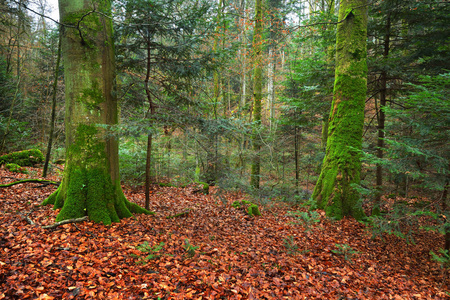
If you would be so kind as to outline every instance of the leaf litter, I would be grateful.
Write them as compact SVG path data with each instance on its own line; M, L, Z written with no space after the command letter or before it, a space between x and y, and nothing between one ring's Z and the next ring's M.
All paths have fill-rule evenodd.
M194 187L153 187L150 210L157 212L156 216L139 215L108 226L87 222L62 225L52 230L44 230L41 226L53 224L58 211L53 211L51 206L38 206L55 189L54 185L36 188L34 184L21 184L0 190L0 299L449 299L449 281L436 262L431 261L429 251L437 252L443 243L443 236L429 232L417 234L415 245L393 236L372 240L363 225L350 218L334 221L325 218L323 210L319 212L320 221L307 228L295 222L291 207L282 203L261 207L262 217L252 217L230 205L237 200L242 200L245 196L239 193L221 193L221 198L215 196L213 187L210 195L193 193ZM124 192L129 200L144 206L144 192L124 186ZM2 184L26 177L0 170ZM32 173L38 174L41 170L29 168ZM25 218L32 220L36 225L30 225ZM166 218L187 211L178 217ZM61 180L56 176L50 180Z

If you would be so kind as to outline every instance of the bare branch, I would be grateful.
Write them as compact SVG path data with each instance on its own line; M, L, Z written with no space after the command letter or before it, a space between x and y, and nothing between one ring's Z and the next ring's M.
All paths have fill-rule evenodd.
M52 229L65 224L71 223L75 223L82 222L88 220L88 216L85 216L81 218L69 219L65 220L52 224L53 225L42 226L43 229Z

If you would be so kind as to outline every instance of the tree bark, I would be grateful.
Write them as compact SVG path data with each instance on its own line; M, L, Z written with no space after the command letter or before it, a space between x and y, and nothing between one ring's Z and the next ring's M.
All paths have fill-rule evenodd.
M121 218L131 217L133 212L150 214L150 212L128 201L125 197L121 188L118 165L118 144L116 139L108 134L100 124L107 126L117 124L118 118L115 78L114 43L112 39L112 21L108 16L112 10L110 0L92 2L88 0L59 0L59 6L61 23L66 24L62 33L62 49L65 72L65 90L66 104L65 121L66 143L66 165L61 186L42 204L54 204L54 208L61 208L55 222L87 216L94 222L108 224L112 222L119 222Z
M297 126L295 126L294 129L294 150L295 168L295 185L298 191L299 183L299 140L299 135Z
M262 41L263 27L262 0L256 0L255 11L255 26L253 40L254 70L254 86L253 91L254 95L253 104L253 130L252 134L253 152L254 150L251 171L251 186L256 189L259 189L260 179L260 158L261 140L259 135L261 126L261 113L262 91Z
M360 175L361 165L359 152L362 148L362 137L364 122L364 111L367 86L367 47L366 43L367 33L367 0L344 0L340 2L339 15L339 23L337 28L336 61L335 81L332 105L330 115L326 153L319 178L313 193L313 198L318 207L325 209L327 215L334 218L339 219L348 214L359 220L364 217L358 193L351 185L360 183Z
M378 129L377 150L376 154L378 159L383 159L384 153L385 124L385 114L384 109L386 105L387 101L387 73L385 69L381 73L380 105L378 112ZM371 214L380 214L381 197L383 189L383 168L381 164L377 164L376 169L376 188L377 192L375 200L375 206ZM390 14L388 13L387 17L385 30L386 30L384 41L384 50L383 57L385 61L388 58L390 46L390 29L391 23Z
M55 124L56 114L56 101L57 87L59 72L61 52L61 32L62 28L60 28L59 39L58 44L57 57L55 69L55 74L53 86L52 105L51 117L49 137L47 148L46 156L44 164L42 177L46 178L47 174L48 166L50 160L51 154Z
M245 28L246 28L245 22L246 16L246 0L241 0L240 5L239 11L243 14L242 29L239 35L239 39L241 44L241 48L239 50L240 54L242 58L242 63L241 78L240 76L241 82L241 87L240 108L244 108L246 104L246 61L247 51L245 39L246 37L246 32Z
M152 146L153 134L149 133L147 137L147 146L146 159L145 176L146 180L145 181L145 209L149 210L150 200L150 195L151 173L151 168ZM151 92L149 86L151 67L151 45L150 36L147 36L147 61L145 82L145 89L147 98L149 105L150 119L147 112L147 116L150 120L150 124L154 123L152 119L156 112L154 102L153 104Z

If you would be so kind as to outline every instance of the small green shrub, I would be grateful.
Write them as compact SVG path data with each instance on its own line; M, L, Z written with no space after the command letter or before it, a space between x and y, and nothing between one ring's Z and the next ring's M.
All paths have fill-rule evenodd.
M28 170L24 168L19 166L19 165L13 163L9 163L5 165L5 168L11 172L17 173L28 174Z
M194 256L196 251L199 247L200 246L195 246L191 245L188 239L185 239L185 243L183 247L185 250L187 254L190 258Z
M312 229L312 225L313 225L320 222L320 214L316 211L297 211L295 212L289 212L289 216L294 216L296 220L292 223L294 224L301 225L305 228L306 233Z
M335 244L335 246L339 249L333 250L332 251L332 252L338 255L342 255L346 261L350 261L351 263L351 259L354 254L356 254L360 253L360 252L353 250L353 248L347 244Z
M286 252L291 255L293 255L299 252L299 248L295 241L293 236L288 236L288 237L283 239L283 245L286 249Z
M450 254L448 250L443 249L439 249L439 252L443 255L439 255L435 253L432 251L430 251L430 255L432 256L432 260L435 261L440 264L441 268L445 270L446 270L450 269Z
M448 276L448 272L450 269L450 255L449 250L443 249L439 249L439 251L442 255L437 254L432 251L430 251L430 255L432 256L432 260L437 262L440 266L442 271L443 279L442 283L444 283Z
M2 156L0 158L0 165L11 163L16 164L20 166L29 166L31 167L44 161L44 157L41 151L37 149L29 149L31 150L26 150L15 152L10 153Z
M138 259L140 260L135 263L139 264L145 264L150 260L155 259L161 256L160 252L163 248L165 244L162 242L158 245L153 246L153 247L149 245L150 244L146 241L142 244L137 246L136 249L144 253L148 253L148 255L144 257L134 254L131 255L134 257L140 258Z

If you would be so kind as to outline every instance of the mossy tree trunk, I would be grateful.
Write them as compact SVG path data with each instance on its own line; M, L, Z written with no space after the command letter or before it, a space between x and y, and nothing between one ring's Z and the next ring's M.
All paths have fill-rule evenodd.
M259 190L260 178L260 159L261 141L260 137L261 119L262 84L262 45L263 23L262 0L256 0L255 7L255 26L253 38L254 73L253 83L254 81L253 92L254 96L253 103L253 125L252 140L254 152L251 169L251 186Z
M64 66L66 107L65 118L66 146L66 165L61 186L42 204L54 204L54 208L62 208L55 221L82 217L88 215L91 220L104 223L119 222L121 218L132 217L131 212L145 213L149 212L127 201L121 188L118 167L118 144L116 139L108 135L98 124L112 125L118 122L117 101L115 87L115 75L114 44L112 38L112 23L109 17L111 10L110 0L91 1L87 0L59 0L60 20L65 26L62 33L62 49Z
M364 122L364 113L367 85L367 65L366 61L367 53L366 41L367 35L367 0L341 0L339 11L339 23L337 28L336 59L335 81L332 105L329 120L328 136L326 150L326 155L324 159L321 172L313 194L313 198L318 207L325 209L328 216L339 219L347 215L360 219L365 216L359 201L359 194L351 185L360 183L360 175L361 165L359 152L362 148L362 137Z

